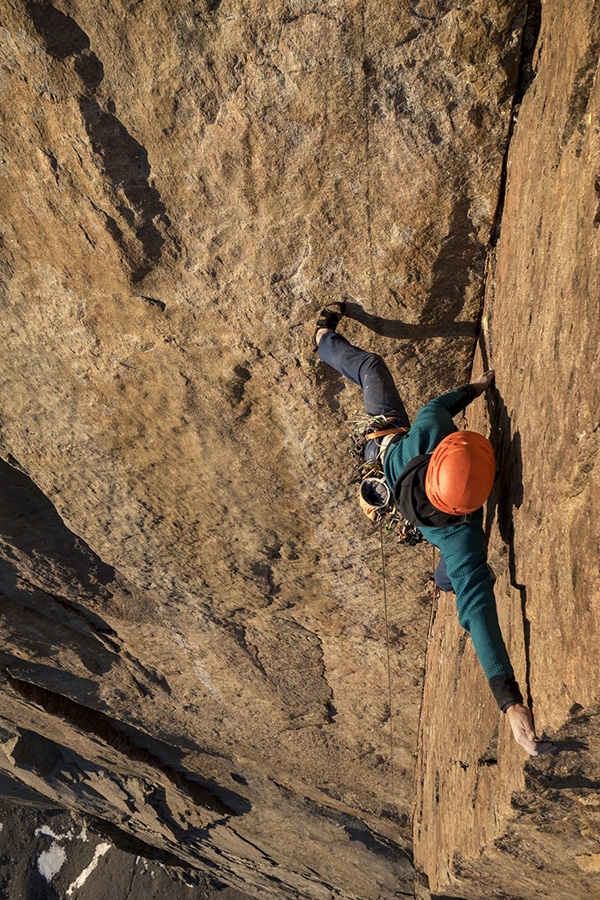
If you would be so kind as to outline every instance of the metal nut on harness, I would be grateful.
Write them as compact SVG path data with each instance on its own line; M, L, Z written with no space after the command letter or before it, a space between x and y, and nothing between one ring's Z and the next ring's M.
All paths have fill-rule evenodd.
M409 546L415 546L423 540L423 536L419 529L404 519L404 523L401 528L398 537L398 541Z

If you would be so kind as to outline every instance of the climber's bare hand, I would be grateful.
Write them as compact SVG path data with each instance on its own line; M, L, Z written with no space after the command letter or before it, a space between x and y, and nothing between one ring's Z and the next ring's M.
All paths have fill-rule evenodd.
M485 392L490 386L495 376L494 370L489 370L481 375L470 384L475 387L477 391L477 396L479 396Z
M536 737L531 710L522 704L514 704L507 709L506 714L509 720L514 737L517 743L521 745L530 756L538 756L543 754L557 751L556 746L548 741L542 741Z

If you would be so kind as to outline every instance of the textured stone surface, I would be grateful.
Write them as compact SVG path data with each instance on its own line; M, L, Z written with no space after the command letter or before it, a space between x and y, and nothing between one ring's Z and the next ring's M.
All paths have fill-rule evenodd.
M315 314L327 299L347 296L350 314L343 333L386 354L413 414L424 400L465 380L470 367L519 63L525 3L484 0L406 4L285 2L32 2L5 0L0 34L2 306L0 449L3 622L0 766L25 786L116 830L136 852L154 847L258 897L385 898L412 891L413 774L429 613L427 578L432 553L386 543L394 739L393 786L379 536L358 513L346 440L360 399L309 352ZM524 391L509 348L517 318L533 310L529 293L503 311L499 296L511 297L514 255L523 269L539 236L528 246L516 226L498 245L493 323L493 362L511 372L506 408ZM585 50L545 91L572 111L567 83L595 97ZM587 109L582 108L565 138L564 167L584 140ZM507 198L508 215L516 161L529 173L530 143L518 130ZM530 355L542 390L548 369L541 354ZM570 29L545 22L547 47ZM591 455L573 475L586 487ZM595 174L579 190L591 203ZM559 710L545 720L557 730L564 724ZM523 111L542 82L540 73L525 98ZM593 454L592 428L580 449ZM572 513L581 515L583 498L575 494Z
M491 562L496 572L499 613L520 683L533 705L537 726L555 740L562 753L524 763L504 721L499 725L471 647L456 624L451 597L443 597L429 648L415 822L415 863L427 873L434 893L479 899L484 878L487 897L595 899L600 893L598 870L598 773L599 757L597 662L600 649L598 625L598 538L600 394L597 375L599 267L600 86L596 77L600 50L600 5L583 0L568 7L550 0L542 5L541 29L533 63L535 78L524 96L510 148L507 187L499 243L490 258L479 365L497 369L496 387L487 406L474 404L472 424L487 431L499 452L499 478L487 512ZM448 718L460 727L440 728Z
M0 800L0 889L5 900L54 900L84 897L88 900L104 900L109 897L131 900L163 900L166 896L174 900L246 900L246 895L229 888L213 884L192 869L173 868L156 858L148 860L121 849L110 840L90 828L88 822L74 814L54 809L38 809L23 803L23 796L18 804L5 799Z

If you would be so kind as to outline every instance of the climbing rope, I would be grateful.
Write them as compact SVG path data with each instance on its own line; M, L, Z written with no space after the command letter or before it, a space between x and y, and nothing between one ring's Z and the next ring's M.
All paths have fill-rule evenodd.
M387 583L384 544L384 527L383 520L379 519L382 569L383 603L384 607L385 635L387 663L389 716L390 726L390 773L392 802L396 805L395 792L394 747L392 691L391 666L391 653L389 631L389 622L387 598ZM440 592L434 579L430 620L429 625L427 643L431 641L434 621L437 609L437 603ZM432 572L435 573L436 565L436 548L432 544Z
M391 660L387 598L385 558L383 532L383 523L380 519L380 536L382 567L383 596L384 608L385 633L387 660L388 688L389 715L390 729L390 759L391 793L392 801L395 805L394 749L392 694L391 669Z
M437 610L437 602L439 597L440 591L435 581L436 561L436 549L434 545L432 545L432 570L434 582L433 581L432 600L430 618L428 630L427 643L428 645L430 643L432 636L435 617Z

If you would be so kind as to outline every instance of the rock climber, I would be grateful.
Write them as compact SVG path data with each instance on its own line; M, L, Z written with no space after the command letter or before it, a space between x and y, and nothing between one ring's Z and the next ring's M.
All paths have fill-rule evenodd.
M380 356L354 346L335 331L346 311L345 303L335 302L322 309L316 324L314 347L322 360L362 389L366 413L384 422L386 435L383 439L367 439L363 449L365 459L383 458L382 465L385 481L401 514L421 532L424 538L439 549L441 559L434 575L439 589L455 592L460 625L470 633L478 657L498 706L508 717L515 740L532 756L554 751L555 745L536 737L531 710L525 705L503 639L498 620L491 571L488 566L483 525L483 505L491 492L495 475L494 449L485 437L470 431L458 431L452 418L488 389L494 377L494 371L486 372L470 384L440 396L422 407L411 425L401 398L388 368Z

